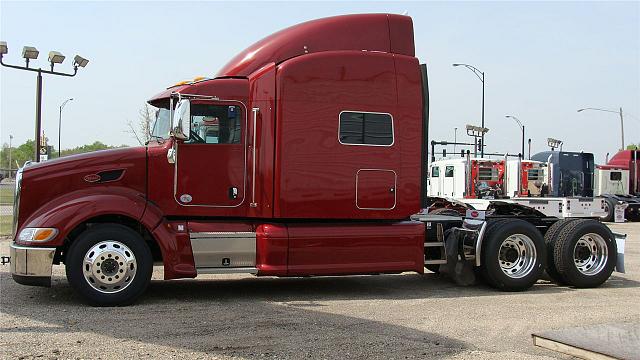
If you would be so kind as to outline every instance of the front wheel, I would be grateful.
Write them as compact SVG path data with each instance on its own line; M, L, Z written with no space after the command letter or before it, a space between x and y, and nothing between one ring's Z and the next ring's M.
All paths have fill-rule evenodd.
M498 289L506 291L521 291L530 288L540 277L544 268L545 260L545 247L544 240L540 232L532 225L525 221L517 219L508 219L488 228L487 232L483 241L481 274L487 283Z
M71 245L67 254L65 263L67 278L72 287L92 305L99 306L121 306L130 304L146 290L151 278L153 261L151 251L143 239L136 232L125 226L117 224L98 224L81 234Z

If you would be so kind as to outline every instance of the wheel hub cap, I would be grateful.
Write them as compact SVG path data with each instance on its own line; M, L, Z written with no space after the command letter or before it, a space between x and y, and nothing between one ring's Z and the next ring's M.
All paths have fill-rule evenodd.
M608 256L608 248L606 242L603 237L598 234L593 233L589 233L582 236L577 242L574 249L574 263L579 272L585 275L595 275L601 272L607 264Z
M85 255L83 262L83 272L85 279L90 286L96 290L105 293L115 293L123 290L130 285L137 271L137 264L136 259L131 250L127 246L120 242L112 240L108 240L99 243L90 248Z
M515 234L508 237L503 241L499 250L499 255L498 257L501 270L508 276L512 278L521 278L526 276L534 269L537 257L537 254L534 242L527 236L523 234Z

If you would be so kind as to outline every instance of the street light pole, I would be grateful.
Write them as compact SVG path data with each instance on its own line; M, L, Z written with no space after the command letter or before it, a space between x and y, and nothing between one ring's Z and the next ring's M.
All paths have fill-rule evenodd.
M504 117L509 118L511 118L515 120L520 128L521 128L522 133L521 150L521 155L523 159L525 155L525 127L522 123L517 117L511 115L507 115Z
M34 162L40 162L41 131L42 103L42 73L70 77L74 77L77 73L79 67L84 67L90 62L77 54L73 60L73 73L66 73L54 71L54 64L60 64L64 61L65 56L55 51L50 51L48 60L51 70L44 70L41 68L30 68L29 65L30 60L34 60L38 58L39 52L36 48L27 46L23 47L22 55L26 62L25 66L7 64L3 62L3 55L8 54L8 48L6 42L0 41L0 65L10 68L35 72L37 72L36 97L35 140Z
M455 155L456 151L457 135L457 127L454 127L454 150L453 152Z
M624 126L623 111L621 106L618 111L604 109L596 108L582 108L577 110L577 112L581 112L586 110L590 110L606 112L615 113L619 114L620 119L621 123L621 150L625 150L624 133Z
M482 103L481 124L481 128L485 128L485 73L481 71L475 67L471 65L462 63L454 63L453 66L455 67L460 66L464 66L475 74L482 83ZM484 132L481 137L481 158L485 157L484 156L484 149L485 145L484 136Z
M12 154L12 143L13 135L10 134L9 137L9 152L8 156L9 162L9 178L11 181L12 172L11 174L11 170L12 164L11 166Z
M68 102L73 100L73 98L69 98L62 103L59 108L59 117L58 146L58 158L61 157L61 121L62 111L65 106L67 103Z

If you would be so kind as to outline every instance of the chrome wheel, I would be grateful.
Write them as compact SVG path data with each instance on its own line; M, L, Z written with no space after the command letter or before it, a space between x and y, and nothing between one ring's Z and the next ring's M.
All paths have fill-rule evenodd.
M606 266L608 259L608 250L607 243L601 235L593 233L589 233L582 236L577 242L573 250L575 267L584 275L594 275L600 273Z
M123 290L130 285L137 271L137 264L136 259L133 253L127 246L122 243L117 241L110 240L98 243L89 249L84 256L83 265L83 270L84 278L91 287L96 290L105 293L116 293Z
M513 234L505 239L501 244L498 255L501 270L510 278L521 278L527 276L535 267L537 256L535 245L531 238L523 234Z

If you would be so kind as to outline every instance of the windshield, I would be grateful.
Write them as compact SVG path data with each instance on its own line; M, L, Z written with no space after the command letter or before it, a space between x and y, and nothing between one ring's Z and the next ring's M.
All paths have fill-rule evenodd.
M153 138L169 139L170 129L171 124L170 123L170 110L163 108L159 108L156 112L156 118L152 130L151 134Z

